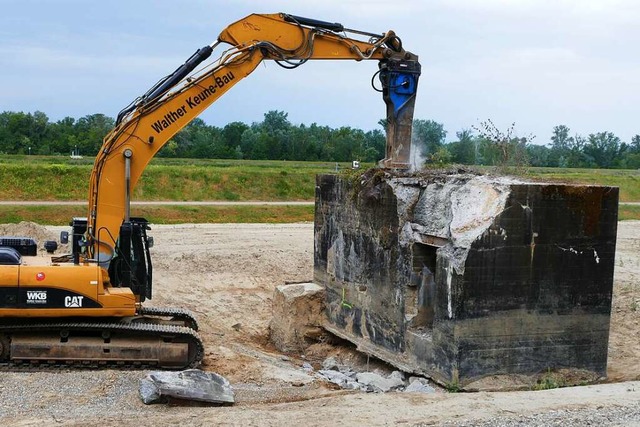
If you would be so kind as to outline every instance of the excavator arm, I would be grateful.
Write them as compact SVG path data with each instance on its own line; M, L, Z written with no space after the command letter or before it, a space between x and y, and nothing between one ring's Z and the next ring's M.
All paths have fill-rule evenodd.
M103 145L96 158L90 181L89 212L85 237L81 243L86 249L85 258L107 266L114 254L117 241L130 232L130 194L148 163L172 137L242 79L252 73L263 60L272 60L285 68L295 68L310 60L378 60L381 91L387 107L387 140L386 157L381 163L381 167L408 168L414 103L420 68L417 56L403 49L401 41L392 31L382 34L369 33L345 28L341 25L283 14L262 15L253 14L230 25L220 34L216 42L197 51L178 69L160 81L118 114L115 128L105 137ZM229 44L216 61L198 69L215 49Z

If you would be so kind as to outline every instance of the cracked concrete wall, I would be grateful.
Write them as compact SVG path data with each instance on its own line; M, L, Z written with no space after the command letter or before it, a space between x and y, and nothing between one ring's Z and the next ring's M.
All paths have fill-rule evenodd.
M377 169L351 178L329 175L317 177L314 281L326 287L327 328L373 354L405 370L425 374L441 382L467 383L485 375L540 372L550 368L578 368L605 375L617 220L618 188L529 183L506 178L441 173L416 176L394 176Z

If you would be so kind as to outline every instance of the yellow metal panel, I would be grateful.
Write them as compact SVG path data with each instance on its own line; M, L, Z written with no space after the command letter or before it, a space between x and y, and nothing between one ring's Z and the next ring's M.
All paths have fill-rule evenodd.
M19 266L11 266L3 266L0 269L0 287L14 287L18 285L19 275Z
M98 288L101 281L101 268L95 264L78 265L68 264L45 266L21 266L19 285L22 288L36 288L41 287L65 289L80 294L84 295L94 300L98 300Z

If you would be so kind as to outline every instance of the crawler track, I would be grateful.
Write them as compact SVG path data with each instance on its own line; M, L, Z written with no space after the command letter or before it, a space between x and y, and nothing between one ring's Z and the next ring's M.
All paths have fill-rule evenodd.
M186 326L196 331L200 330L197 320L191 312L182 308L168 307L142 307L139 312L141 316L149 316L168 317L174 320L183 322L185 327Z
M138 322L93 322L84 320L76 322L58 322L20 323L0 325L0 369L13 370L48 368L101 368L110 367L131 369L136 368L157 368L178 369L191 368L199 365L204 355L204 348L201 340L196 331L191 328L183 326Z

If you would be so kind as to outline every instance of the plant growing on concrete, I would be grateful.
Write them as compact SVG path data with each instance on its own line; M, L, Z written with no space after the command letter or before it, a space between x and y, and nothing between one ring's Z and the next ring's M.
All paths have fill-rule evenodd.
M548 368L546 373L536 381L538 382L533 386L533 390L546 390L565 387L567 386L566 381L557 373Z
M480 123L479 126L473 126L473 129L478 132L481 141L480 146L480 154L483 159L485 164L491 164L500 168L515 167L518 172L524 172L524 170L529 164L527 153L527 144L533 141L536 136L530 135L523 137L517 137L515 129L515 122L505 131L501 130L489 119Z
M453 381L444 384L444 388L446 389L448 393L457 393L462 391L462 388L458 382L459 381Z

